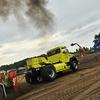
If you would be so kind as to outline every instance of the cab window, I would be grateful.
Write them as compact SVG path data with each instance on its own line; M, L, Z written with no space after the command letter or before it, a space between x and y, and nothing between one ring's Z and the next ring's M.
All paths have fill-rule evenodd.
M64 53L68 53L67 52L66 48L62 48L62 52Z
M53 51L47 53L48 57L56 54L60 53L60 49L60 48Z

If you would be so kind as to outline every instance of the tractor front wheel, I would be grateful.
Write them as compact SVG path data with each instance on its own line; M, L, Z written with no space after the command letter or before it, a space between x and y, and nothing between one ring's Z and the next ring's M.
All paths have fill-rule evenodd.
M71 64L71 68L73 71L77 71L78 69L78 65L76 61L72 61Z

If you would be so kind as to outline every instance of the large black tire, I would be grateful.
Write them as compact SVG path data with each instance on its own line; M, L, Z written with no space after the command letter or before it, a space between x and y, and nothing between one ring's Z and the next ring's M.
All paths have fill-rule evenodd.
M77 71L78 69L78 63L76 61L72 61L71 64L71 68L73 71Z
M55 80L56 76L56 72L55 68L51 65L47 65L41 69L41 76L44 81L49 81L50 82L54 80Z
M30 73L26 73L25 78L27 82L27 83L32 84L39 82L37 81L37 77L32 77L34 76Z
M0 100L2 100L3 96L3 90L1 86L0 87Z

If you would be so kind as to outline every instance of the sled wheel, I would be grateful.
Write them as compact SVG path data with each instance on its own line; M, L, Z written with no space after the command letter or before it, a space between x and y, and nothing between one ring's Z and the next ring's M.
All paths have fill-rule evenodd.
M0 87L0 100L2 100L3 96L3 90L1 86Z

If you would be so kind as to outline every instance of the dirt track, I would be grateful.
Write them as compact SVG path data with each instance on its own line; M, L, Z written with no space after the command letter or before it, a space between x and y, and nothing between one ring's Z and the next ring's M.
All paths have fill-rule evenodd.
M20 86L20 91L19 96L16 97L9 100L15 100L13 99L20 100L100 100L100 58L100 53L96 54L93 54L86 57L81 58L79 59L80 61L79 70L76 72L71 71L73 70L69 70L63 73L59 76L57 76L56 80L52 82L48 83L42 81L39 83L34 85L30 85L23 80L24 81L19 84ZM89 58L88 59L88 60L85 59ZM92 60L90 59L91 57L92 59Z

